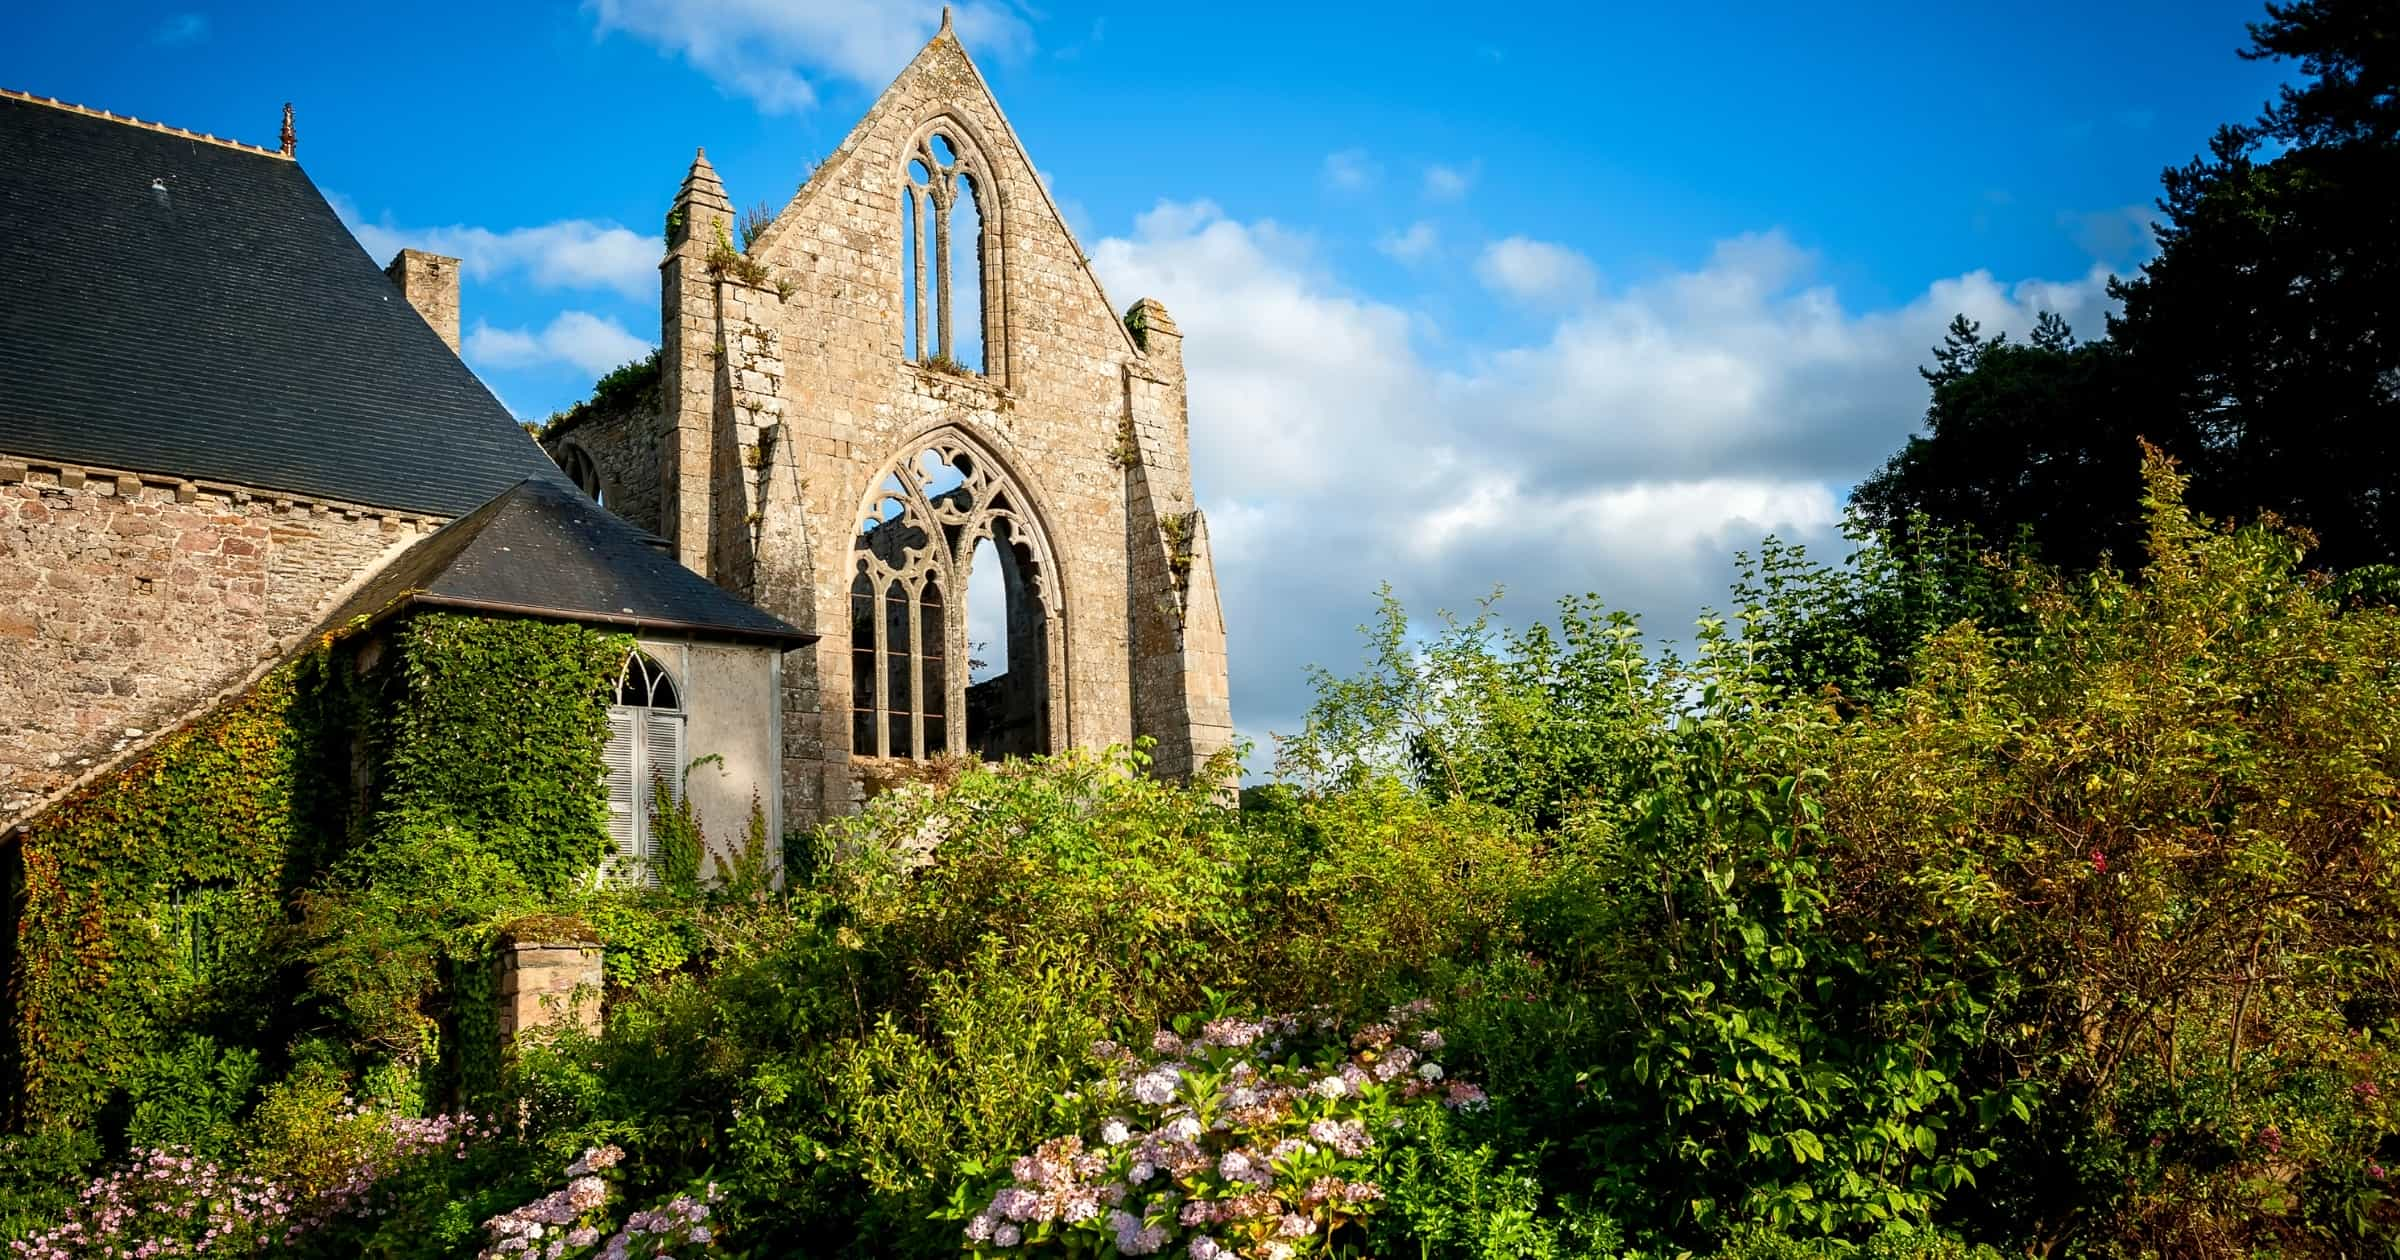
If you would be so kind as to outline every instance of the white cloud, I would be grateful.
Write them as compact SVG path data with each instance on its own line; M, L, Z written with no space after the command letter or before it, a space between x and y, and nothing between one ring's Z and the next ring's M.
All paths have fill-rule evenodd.
M1368 187L1378 177L1379 169L1362 148L1351 148L1329 154L1323 161L1322 177L1327 186L1340 191L1359 191Z
M2093 257L2114 261L2145 262L2157 252L2155 208L2147 203L2082 213L2061 212L2057 218L2061 226L2068 229L2079 247Z
M653 297L658 293L658 268L664 249L662 240L609 222L575 219L496 231L481 226L403 227L393 224L388 215L379 223L364 222L353 204L339 195L329 198L362 246L381 265L404 247L460 258L463 274L480 282L520 273L540 289L608 289L634 299Z
M766 114L796 112L813 106L818 98L811 76L829 77L877 88L895 76L937 29L943 7L940 0L585 0L599 34L621 31L682 57L726 91L751 99ZM973 51L1013 55L1031 47L1030 29L1011 9L996 3L952 4L956 34Z
M1386 255L1404 263L1420 262L1435 249L1439 243L1437 230L1430 222L1419 220L1402 232L1387 233L1378 240L1376 248Z
M1502 583L1519 618L1543 614L1558 595L1587 591L1648 616L1653 634L1680 636L1701 606L1724 603L1732 553L1771 532L1831 549L1846 487L1877 466L1919 423L1925 396L1916 371L1955 311L1997 329L2025 330L2042 308L2095 328L2106 303L2103 267L2067 280L2002 283L1983 271L1940 280L1898 308L1853 310L1818 276L1816 259L1777 231L1725 240L1699 265L1654 276L1565 310L1542 336L1435 361L1411 335L1422 323L1407 309L1347 292L1298 238L1268 222L1234 222L1209 203L1161 203L1128 236L1099 241L1091 255L1114 297L1162 299L1186 334L1196 482L1210 522L1231 644L1237 723L1251 737L1293 728L1306 703L1303 665L1353 666L1375 584L1388 578L1415 612L1467 607Z
M1591 299L1598 281L1592 264L1579 252L1562 245L1514 236L1489 244L1477 260L1478 279L1497 294L1521 302L1548 307L1570 305Z
M1423 182L1425 195L1436 200L1456 200L1466 195L1479 175L1480 160L1462 166L1438 164L1428 166L1424 173Z
M210 28L209 19L203 14L192 12L174 14L159 22L152 30L152 43L163 46L174 46L198 42L208 35Z
M496 328L477 320L464 339L465 356L481 368L517 368L549 363L566 363L594 376L649 354L653 344L634 335L614 320L577 309L560 313L542 329Z

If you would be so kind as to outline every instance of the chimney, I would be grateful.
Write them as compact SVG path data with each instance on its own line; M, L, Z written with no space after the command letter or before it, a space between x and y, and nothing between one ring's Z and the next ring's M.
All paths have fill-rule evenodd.
M408 301L456 354L461 349L459 260L414 249L402 249L384 270Z

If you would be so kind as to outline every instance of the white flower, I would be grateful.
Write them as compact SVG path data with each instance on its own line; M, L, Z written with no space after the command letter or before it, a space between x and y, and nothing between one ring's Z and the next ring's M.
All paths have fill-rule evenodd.
M1443 1075L1443 1070L1437 1062L1428 1061L1418 1066L1417 1075L1428 1081L1439 1081Z
M1130 1132L1127 1125L1122 1120L1111 1119L1102 1126L1101 1138L1104 1145L1114 1146L1122 1144L1130 1139Z
M1127 1174L1129 1181L1135 1184L1140 1184L1145 1182L1155 1175L1156 1169L1150 1162L1136 1160L1131 1166Z
M1226 1255L1225 1249L1212 1238L1206 1235L1198 1235L1189 1242L1187 1249L1190 1260L1217 1260Z
M1444 1048L1445 1040L1442 1034L1437 1030L1428 1029L1420 1033L1417 1040L1420 1049L1428 1053L1438 1052Z
M1203 1128L1196 1118L1187 1114L1176 1118L1170 1125L1170 1130L1178 1137L1184 1140L1195 1140L1203 1133Z
M1305 1237L1311 1234L1314 1228L1313 1223L1308 1217L1295 1213L1290 1213L1282 1217L1279 1228L1280 1236L1294 1238Z
M996 1228L991 1240L996 1247L1007 1248L1016 1246L1021 1240L1022 1233L1014 1224L1003 1224Z
M1180 1074L1173 1065L1163 1065L1135 1078L1132 1085L1132 1092L1137 1100L1148 1105L1163 1105L1173 1099Z
M978 1214L970 1220L965 1230L966 1237L970 1242L981 1243L990 1240L994 1233L995 1224L990 1214Z
M1340 1076L1329 1076L1316 1081L1312 1088L1315 1093L1327 1099L1339 1099L1349 1092L1349 1084Z

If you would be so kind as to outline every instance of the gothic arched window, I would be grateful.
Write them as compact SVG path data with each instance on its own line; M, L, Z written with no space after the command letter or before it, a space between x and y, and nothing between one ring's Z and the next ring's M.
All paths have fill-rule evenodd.
M855 755L913 758L972 753L990 759L1048 751L1051 745L1058 601L1047 548L1023 491L962 434L948 429L928 439L890 469L873 491L855 543L850 589L851 743ZM971 605L996 607L989 626L975 624Z
M595 501L606 505L603 484L595 462L581 446L570 443L562 446L556 461L568 477L584 493Z
M608 713L609 735L604 754L608 800L608 828L615 851L615 863L628 877L655 882L651 866L657 856L653 805L660 785L670 796L680 799L685 758L685 714L672 678L655 659L637 650L625 660Z
M904 349L909 360L954 371L988 372L984 322L987 277L981 164L964 153L948 131L932 130L924 133L905 164L906 179L901 198Z

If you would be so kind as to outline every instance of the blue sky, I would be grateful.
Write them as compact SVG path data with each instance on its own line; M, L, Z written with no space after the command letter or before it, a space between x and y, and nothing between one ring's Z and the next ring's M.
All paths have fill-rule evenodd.
M1119 305L1158 296L1187 331L1200 489L1211 516L1234 650L1237 717L1254 736L1293 725L1304 662L1348 663L1373 583L1388 578L1415 607L1463 606L1501 582L1520 613L1589 588L1671 630L1723 592L1728 554L1768 532L1826 543L1847 489L1914 427L1923 399L1913 369L1956 309L2011 328L2050 308L2097 332L2106 274L2139 266L2159 168L2199 153L2216 124L2253 115L2284 71L2235 58L2257 3L1531 6L959 6L959 28ZM935 27L940 6L920 0L603 0L585 5L40 6L15 16L0 52L0 85L271 145L282 101L296 102L302 163L375 253L420 243L467 257L468 360L516 412L534 419L581 396L597 371L656 340L656 229L695 145L705 145L738 204L781 203Z

